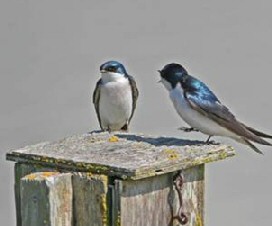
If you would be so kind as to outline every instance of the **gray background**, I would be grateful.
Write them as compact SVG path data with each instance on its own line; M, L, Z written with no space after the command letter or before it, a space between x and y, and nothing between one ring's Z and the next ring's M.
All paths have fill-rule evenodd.
M207 83L224 103L243 121L259 129L272 133L271 69L272 61L272 9L271 1L228 0L222 1L166 1L160 0L138 1L116 0L112 1L98 0L0 0L0 101L1 105L0 116L1 161L0 166L0 215L1 225L15 225L15 211L13 193L13 163L5 161L5 153L9 149L48 140L56 140L69 135L86 132L98 128L96 117L90 98L96 82L99 77L99 65L109 59L119 60L125 64L129 73L135 76L140 90L140 96L137 110L131 126L131 131L204 140L205 136L195 133L187 134L177 131L177 127L185 125L175 112L163 86L157 83L159 76L156 70L161 69L165 63L176 62L182 63L191 73ZM265 156L259 156L249 149L228 139L217 138L217 140L234 146L237 151L237 156L227 161L210 164L207 168L206 213L206 221L208 226L272 225L271 205L272 201L272 148L262 146Z

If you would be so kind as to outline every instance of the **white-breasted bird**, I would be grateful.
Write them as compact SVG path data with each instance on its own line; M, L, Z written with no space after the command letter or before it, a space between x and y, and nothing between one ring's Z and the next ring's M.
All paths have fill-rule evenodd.
M208 143L211 136L223 136L232 138L239 142L250 146L255 151L258 153L262 153L256 146L251 143L251 141L263 145L272 145L262 138L272 138L272 136L259 131L251 127L249 127L237 120L227 107L223 105L211 90L202 82L190 75L188 73L182 65L174 63L165 65L163 69L159 71L161 76L161 80L165 87L169 92L170 97L177 112L186 123L192 127L186 130L189 131L194 129L208 135L209 137L207 141Z
M100 127L103 131L116 131L120 130L127 131L130 122L133 116L134 112L136 108L136 104L138 96L138 91L135 80L132 76L128 75L124 66L120 63L116 61L108 61L100 66L101 77L97 83L93 95L93 102L97 115Z

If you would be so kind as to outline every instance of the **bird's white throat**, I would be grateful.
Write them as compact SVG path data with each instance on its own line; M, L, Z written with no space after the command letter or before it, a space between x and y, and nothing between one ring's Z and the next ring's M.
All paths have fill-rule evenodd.
M170 83L166 80L163 78L161 78L161 82L162 82L164 86L169 92L173 89L171 83Z
M124 74L113 72L103 72L105 73L101 73L101 76L103 83L112 82L116 82L124 80L126 80L125 76L124 75Z

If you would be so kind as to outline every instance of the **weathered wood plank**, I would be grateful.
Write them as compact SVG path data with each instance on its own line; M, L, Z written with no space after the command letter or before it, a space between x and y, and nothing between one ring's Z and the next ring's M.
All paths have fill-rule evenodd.
M43 172L41 173L34 173L27 175L21 179L20 191L21 197L21 208L22 226L40 226L44 225L49 226L72 226L72 190L71 173L65 173L63 174L55 172Z
M16 163L14 168L15 174L14 173L15 179L15 183L14 185L16 209L16 216L17 226L21 226L22 219L21 218L21 205L20 186L20 182L23 177L31 173L36 172L43 172L56 171L56 169L45 167L38 165L33 165L21 163Z
M116 139L111 139L112 134L104 133L94 133L74 136L66 138L56 142L33 145L17 150L12 151L7 154L7 159L18 162L24 162L34 164L40 164L50 167L56 167L73 171L84 171L91 172L113 176L132 179L139 179L188 168L193 166L226 158L235 154L231 147L224 145L207 145L202 142L178 139L170 137L156 137L131 134L115 133Z
M74 207L73 211L74 215L74 226L108 226L109 224L108 202L107 198L108 186L108 177L103 175L96 175L89 173L73 173L73 199Z
M133 225L134 226L168 226L172 225L172 216L171 199L173 190L172 187L172 173L148 178L135 181L131 180L122 181L120 180L115 181L116 186L115 219L115 225L129 226Z
M184 182L182 188L183 210L185 214L188 219L188 223L184 226L204 226L204 176L205 172L204 168L204 164L197 166L182 171ZM173 210L174 216L176 215L180 206L178 194L175 188L174 189ZM174 220L173 225L175 226L179 226L183 225L176 220Z

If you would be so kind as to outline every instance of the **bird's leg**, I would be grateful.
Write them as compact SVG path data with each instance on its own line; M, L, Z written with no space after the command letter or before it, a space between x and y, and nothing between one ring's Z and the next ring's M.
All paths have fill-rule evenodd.
M181 127L177 129L184 131L185 132L199 132L199 130L192 127Z
M213 136L211 135L209 135L209 136L205 143L208 144L213 145L217 145L220 144L214 141L209 139Z
M205 143L208 144L210 143L210 138L213 136L210 135L206 141Z

